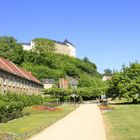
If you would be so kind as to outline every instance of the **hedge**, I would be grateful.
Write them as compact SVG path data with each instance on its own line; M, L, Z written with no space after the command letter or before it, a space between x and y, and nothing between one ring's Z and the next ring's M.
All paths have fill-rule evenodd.
M43 97L40 95L36 96L36 95L18 94L10 93L6 93L8 94L0 94L0 123L2 123L3 121L3 123L13 119L21 117L26 114L23 114L22 112L23 108L27 106L40 105L45 104L45 102L53 102L57 100L58 99L51 99L48 97Z
M94 99L98 97L102 94L104 94L106 89L104 88L96 88L90 87L86 87L84 88L76 88L66 89L54 88L45 90L45 92L43 93L53 96L51 97L56 97L60 99L61 101L65 101L66 98L66 100L71 97L72 97L72 96L74 93L77 98L77 101L79 98L79 101L82 97L83 100L90 100Z

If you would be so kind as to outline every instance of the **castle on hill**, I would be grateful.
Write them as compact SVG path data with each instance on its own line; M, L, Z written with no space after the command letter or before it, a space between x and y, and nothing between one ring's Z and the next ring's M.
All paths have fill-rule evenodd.
M56 41L53 40L55 44L55 53L66 55L74 57L76 57L76 47L66 39L62 42ZM23 44L23 49L26 50L31 50L34 46L34 44L35 46L34 41L29 42L31 43L23 43L22 46Z

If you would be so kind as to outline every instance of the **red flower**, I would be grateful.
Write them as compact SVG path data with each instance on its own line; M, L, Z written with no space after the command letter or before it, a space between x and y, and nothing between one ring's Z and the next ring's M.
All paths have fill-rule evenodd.
M35 110L40 110L44 111L42 110L55 111L59 111L63 109L51 107L43 106L33 106L35 107L31 107Z

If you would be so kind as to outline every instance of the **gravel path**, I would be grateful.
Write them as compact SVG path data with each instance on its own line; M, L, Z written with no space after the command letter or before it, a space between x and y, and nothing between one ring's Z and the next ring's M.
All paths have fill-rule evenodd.
M102 117L99 109L97 105L95 104L83 104L74 111L62 119L58 121L38 134L32 137L30 140L106 140L104 127Z

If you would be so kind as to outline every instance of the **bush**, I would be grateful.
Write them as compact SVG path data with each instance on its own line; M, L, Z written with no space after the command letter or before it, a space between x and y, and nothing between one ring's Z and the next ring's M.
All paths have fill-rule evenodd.
M22 117L25 114L23 113L22 112L23 108L27 107L28 106L38 105L42 105L45 103L43 102L48 102L52 101L54 102L57 100L55 99L48 99L48 97L45 97L33 95L19 94L8 93L6 94L0 94L0 123L4 123L8 121L13 119ZM28 112L27 114L29 114Z
M2 132L4 133L0 132L0 140L19 140L20 138L17 134L6 132Z
M75 97L77 101L87 100L91 100L95 99L101 95L101 94L105 92L105 88L100 88L86 87L82 87L84 88L69 89L65 89L55 88L49 89L45 91L45 94L49 94L50 95L53 97L55 97L59 98L61 102L62 102L66 101L70 99L71 96L71 99L73 94L77 95Z
M132 102L133 103L139 103L140 97L140 64L136 63L131 63L133 64L129 64L131 65L127 67L125 66L123 66L122 70L119 72L114 73L114 74L111 81L110 80L110 84L107 92L107 96L113 98L113 99L117 98L122 99L120 98L124 98Z

